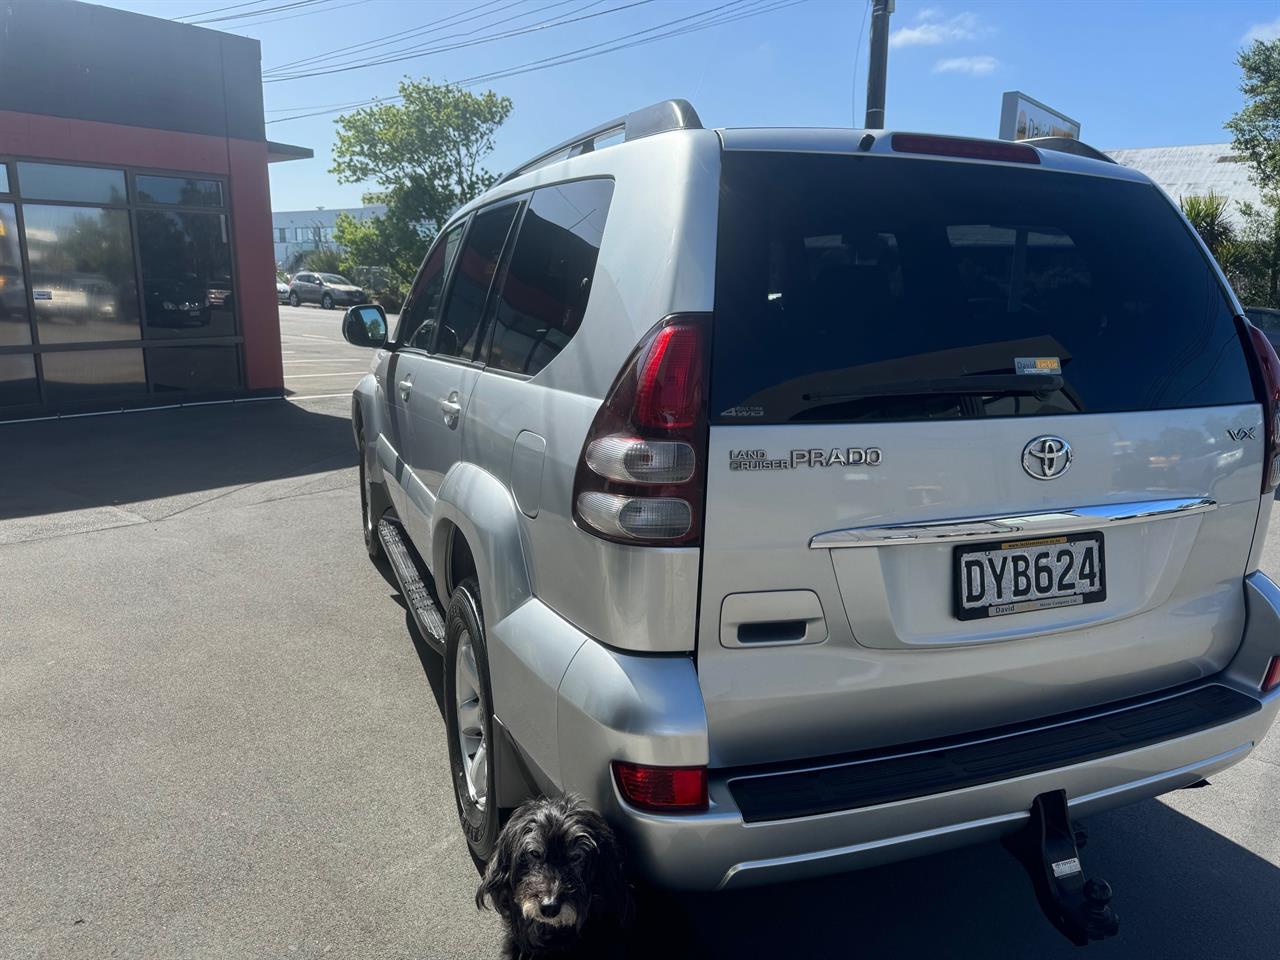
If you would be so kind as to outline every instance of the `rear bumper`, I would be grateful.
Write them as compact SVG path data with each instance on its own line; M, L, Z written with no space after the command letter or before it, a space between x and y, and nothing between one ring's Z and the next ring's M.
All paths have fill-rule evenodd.
M1273 721L1280 702L1277 698L1249 717L1194 734L1121 754L1017 778L903 801L795 819L746 823L724 780L712 785L712 812L691 818L654 817L627 808L617 796L611 798L648 872L665 885L695 889L735 888L859 869L998 838L1015 831L1028 819L1028 811L1036 794L1065 788L1073 816L1083 816L1164 793L1213 775L1244 758Z
M552 691L557 742L550 780L596 804L627 839L640 868L664 886L683 889L734 888L858 869L997 838L1020 828L1037 794L1065 788L1073 815L1084 816L1186 786L1241 761L1263 737L1280 710L1280 689L1262 697L1257 688L1271 656L1280 655L1280 588L1258 572L1245 580L1249 618L1241 648L1227 669L1203 684L1220 686L1250 700L1248 712L1232 711L1228 720L1188 732L1141 739L1138 746L1048 768L1030 763L1025 773L1001 771L1003 779L881 802L776 820L744 815L730 784L742 771L712 771L709 812L691 816L658 816L631 809L619 795L609 773L610 760L673 765L706 765L709 756L706 721L693 662L685 657L634 656L611 651L589 640L565 637L558 642L575 646ZM525 732L519 722L507 724L518 737Z

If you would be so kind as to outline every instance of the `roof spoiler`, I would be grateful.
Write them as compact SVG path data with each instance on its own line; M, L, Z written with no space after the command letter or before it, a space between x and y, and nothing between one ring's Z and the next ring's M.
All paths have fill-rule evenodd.
M497 183L504 183L518 176L554 162L594 151L597 141L620 134L626 142L674 130L703 129L703 125L692 105L685 99L671 99L648 106L597 126L565 141L539 154L502 176Z
M1081 141L1066 137L1041 137L1023 140L1018 142L1042 149L1066 153L1114 164L1115 160L1101 151Z

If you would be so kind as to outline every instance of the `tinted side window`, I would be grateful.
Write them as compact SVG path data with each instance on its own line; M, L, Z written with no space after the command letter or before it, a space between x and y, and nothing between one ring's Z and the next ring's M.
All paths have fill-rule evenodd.
M497 268L497 264L519 204L509 203L476 214L464 243L445 306L435 350L437 354L471 359L474 355L489 287Z
M420 271L409 298L402 308L396 341L399 345L425 349L429 347L438 316L446 276L457 250L464 225L460 223L446 232L445 236L434 245Z
M561 351L576 332L585 313L614 185L612 180L586 180L536 190L521 225L502 287L488 362L490 367L534 376Z

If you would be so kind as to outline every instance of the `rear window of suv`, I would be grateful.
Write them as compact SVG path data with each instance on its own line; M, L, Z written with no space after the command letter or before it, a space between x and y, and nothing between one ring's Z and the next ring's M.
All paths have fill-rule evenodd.
M1250 373L1228 301L1205 257L1167 200L1149 184L1015 167L914 159L731 151L723 155L711 393L712 421L723 424L910 420L1132 411L1254 402Z

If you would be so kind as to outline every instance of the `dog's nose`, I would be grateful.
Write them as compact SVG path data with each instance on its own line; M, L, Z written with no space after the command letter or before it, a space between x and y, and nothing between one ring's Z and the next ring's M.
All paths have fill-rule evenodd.
M557 917L561 910L561 904L559 900L552 898L548 898L541 901L540 906L540 912L542 916L549 919Z

